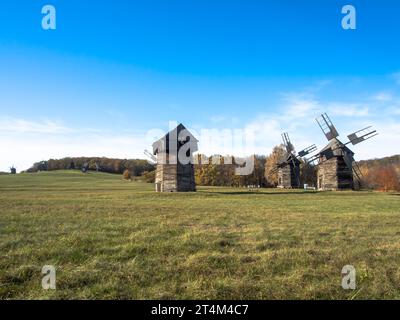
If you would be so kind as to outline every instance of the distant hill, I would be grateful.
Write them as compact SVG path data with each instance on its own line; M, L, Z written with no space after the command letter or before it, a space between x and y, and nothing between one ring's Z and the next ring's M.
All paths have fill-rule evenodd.
M391 166L400 167L400 155L396 155L388 157L380 158L359 161L358 164L361 166L372 167L376 167Z

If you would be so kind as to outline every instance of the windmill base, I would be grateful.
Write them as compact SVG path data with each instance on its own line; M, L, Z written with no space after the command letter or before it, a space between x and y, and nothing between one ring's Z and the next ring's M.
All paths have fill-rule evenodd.
M295 189L300 188L300 170L299 166L288 165L278 170L278 183L277 188L286 189Z
M192 192L196 191L196 188L194 174L194 166L191 164L184 165L178 164L157 164L156 174L155 187L156 192Z
M318 168L317 181L318 186L318 190L328 190L332 191L341 190L354 190L355 187L352 168L348 168L342 156L338 157L335 157L320 164Z

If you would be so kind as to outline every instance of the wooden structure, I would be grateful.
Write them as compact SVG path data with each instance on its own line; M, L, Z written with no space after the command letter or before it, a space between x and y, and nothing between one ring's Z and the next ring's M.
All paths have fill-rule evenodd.
M16 174L16 169L14 166L10 168L10 174Z
M286 150L286 153L283 160L277 163L276 167L271 171L272 173L277 172L278 178L278 188L287 188L285 189L299 188L301 187L300 170L300 166L302 162L304 157L317 149L314 144L304 149L297 154L293 145L290 140L289 134L285 132L282 135L283 143Z
M194 174L193 153L197 151L198 149L197 145L198 141L181 123L176 128L154 143L153 144L153 153L157 158L155 185L157 192L187 192L196 191L196 188Z
M316 121L329 142L327 146L309 160L309 163L317 162L318 167L317 176L317 184L319 190L338 190L357 189L361 187L361 178L362 174L354 158L354 152L347 147L348 144L356 145L379 134L370 126L352 133L347 136L349 141L343 144L338 138L339 134L328 115L324 112Z
M278 183L277 187L280 188L290 189L293 188L300 188L300 166L301 162L294 154L290 153L286 158L285 161L278 165Z
M82 173L88 173L89 169L89 165L88 163L84 163L81 168Z
M347 161L348 157L353 157L355 153L348 148L349 147L343 145L338 139L334 138L325 148L320 151L320 162L317 173L317 185L319 190L339 190L354 189L353 168L353 164Z

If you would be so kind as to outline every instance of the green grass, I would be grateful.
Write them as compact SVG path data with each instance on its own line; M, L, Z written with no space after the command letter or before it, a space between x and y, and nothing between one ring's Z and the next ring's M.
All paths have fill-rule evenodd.
M400 298L400 195L368 192L326 192L280 191L269 189L251 192L243 189L200 187L197 193L182 193L156 194L151 184L122 181L120 176L94 173L84 175L78 172L59 172L0 176L0 298L5 299L222 299L379 299ZM57 291L46 291L41 288L41 267L49 264L57 267ZM357 269L357 291L348 291L341 289L341 268L349 263Z

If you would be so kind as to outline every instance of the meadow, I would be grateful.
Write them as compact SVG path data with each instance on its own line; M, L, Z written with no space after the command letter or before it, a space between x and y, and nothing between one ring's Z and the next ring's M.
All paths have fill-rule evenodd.
M138 181L123 181L119 175L96 173L82 174L76 170L0 176L0 299L400 299L400 194L371 192L318 192L314 191L261 189L254 190L212 187L199 187L196 193L155 194L153 185ZM341 286L341 267L351 264L357 270L357 290L344 290ZM43 290L41 286L43 265L55 265L57 272L57 290Z

